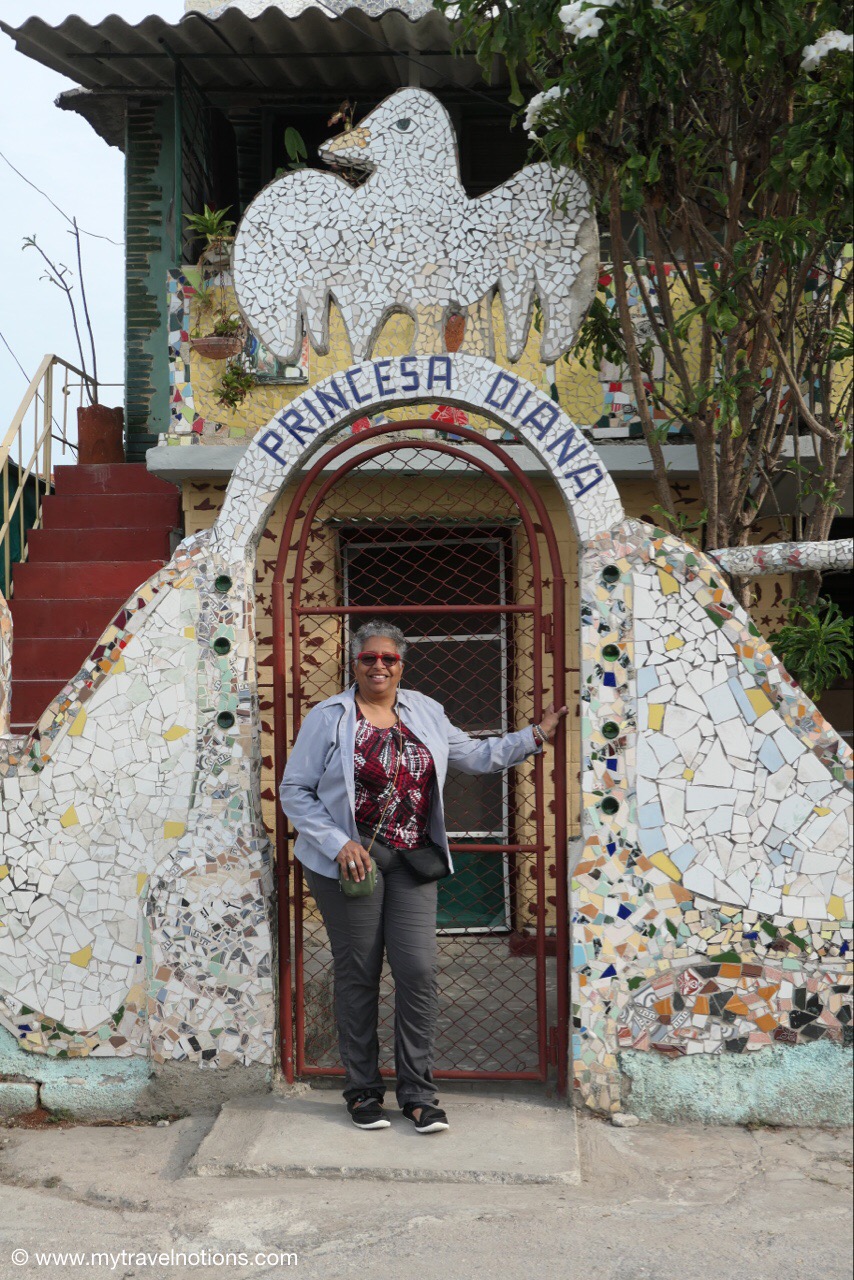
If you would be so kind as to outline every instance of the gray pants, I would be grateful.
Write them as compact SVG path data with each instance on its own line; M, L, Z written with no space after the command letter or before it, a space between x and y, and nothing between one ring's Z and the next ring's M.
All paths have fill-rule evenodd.
M396 852L376 842L371 851L377 866L377 883L373 894L360 898L347 897L336 880L303 868L303 874L322 915L332 950L334 974L334 1002L341 1059L345 1069L345 1099L369 1090L382 1098L386 1089L378 1066L378 1019L379 985L385 951L395 984L395 1047L396 1093L398 1105L432 1103L435 1097L432 1073L437 1006L436 883L419 884L401 862Z

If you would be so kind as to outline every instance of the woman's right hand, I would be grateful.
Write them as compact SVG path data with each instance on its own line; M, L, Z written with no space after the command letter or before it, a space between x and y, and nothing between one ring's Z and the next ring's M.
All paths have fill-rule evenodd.
M371 870L371 856L360 843L351 840L344 845L335 859L342 869L341 873L342 878L357 881L363 881Z

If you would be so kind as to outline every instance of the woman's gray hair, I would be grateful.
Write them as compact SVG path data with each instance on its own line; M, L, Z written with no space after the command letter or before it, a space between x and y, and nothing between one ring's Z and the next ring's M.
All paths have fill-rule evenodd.
M366 646L371 639L384 638L391 640L395 645L400 658L404 657L408 646L403 633L400 629L390 624L375 619L364 624L352 635L350 643L351 657L354 662L360 653L366 651Z

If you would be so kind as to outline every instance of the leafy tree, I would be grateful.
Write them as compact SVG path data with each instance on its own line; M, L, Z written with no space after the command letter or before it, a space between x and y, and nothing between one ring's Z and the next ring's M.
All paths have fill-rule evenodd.
M522 84L538 90L527 103L526 122L538 157L582 171L589 182L609 235L615 305L611 311L599 297L582 330L577 351L586 360L614 359L628 368L643 434L652 456L658 513L676 530L680 527L662 448L670 424L685 424L696 442L707 547L746 544L760 512L776 508L776 486L789 470L798 496L793 523L784 533L802 540L824 540L852 474L852 270L843 250L852 240L851 207L851 5L827 0L578 0L456 0L461 45L474 48L486 68L498 54L509 64L515 105L526 105ZM646 318L632 322L632 287L638 289ZM808 598L817 597L821 575L813 575ZM813 444L816 466L809 468L807 441Z

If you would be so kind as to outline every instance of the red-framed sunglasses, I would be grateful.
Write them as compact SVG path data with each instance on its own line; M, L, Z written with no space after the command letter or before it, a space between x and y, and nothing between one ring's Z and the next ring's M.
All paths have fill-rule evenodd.
M400 655L395 653L362 652L357 656L357 660L366 666L371 667L375 665L379 661L389 670L401 660Z

